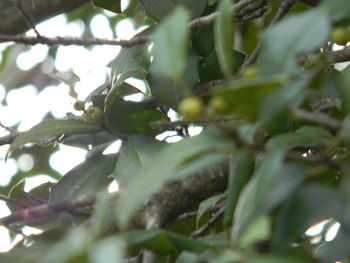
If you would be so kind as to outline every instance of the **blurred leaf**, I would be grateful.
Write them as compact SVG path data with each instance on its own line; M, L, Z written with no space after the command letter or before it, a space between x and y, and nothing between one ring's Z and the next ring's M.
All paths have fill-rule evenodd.
M234 25L232 19L232 0L223 0L219 2L218 9L219 14L215 22L215 28L214 26L215 34L215 42L216 50L221 70L227 76L232 76L232 70L233 62L232 58L234 39Z
M250 225L249 226L242 234L239 241L239 246L242 248L246 248L257 242L262 241L268 240L271 234L271 221L268 216L264 215L263 216L259 216L253 219Z
M239 150L241 151L236 151L231 154L229 170L229 176L228 195L225 215L224 218L224 223L229 224L232 222L233 216L239 196L243 187L247 183L251 176L253 171L253 167L254 161L252 154L245 150Z
M116 236L112 236L97 242L91 249L90 247L89 255L90 261L88 262L95 263L116 263L123 262L123 261L125 257L124 252L125 248L125 244L121 239L120 237Z
M262 120L266 123L271 121L283 111L290 107L297 106L303 99L305 95L303 93L309 83L310 79L309 77L303 77L305 78L298 79L288 84L278 88L270 94L265 98L263 100L261 104L260 111L260 116Z
M323 243L324 244L319 245L315 252L315 257L323 261L324 262L337 262L341 261L346 260L346 259L350 252L349 246L345 245L350 243L350 235L349 231L346 227L340 226L336 236L332 241Z
M278 219L274 240L274 246L282 250L284 246L288 246L289 242L293 241L306 231L307 228L316 223L329 218L338 218L345 209L345 197L338 191L336 189L324 186L314 184L304 186L298 190L296 194L285 203L281 211L281 213Z
M191 53L188 57L187 65L180 84L173 80L162 76L158 73L154 66L151 66L147 78L151 91L152 95L158 100L165 105L175 110L176 110L179 103L183 97L181 90L181 84L190 87L194 86L198 81L198 57L195 53Z
M15 140L12 142L8 152L9 153L23 145L27 143L36 143L45 141L59 135L67 134L84 133L91 133L99 131L100 129L99 127L80 120L70 119L65 120L61 120L47 119L38 124L32 128L28 131L24 132L17 136Z
M140 0L140 1L144 7L146 12L148 16L152 17L154 19L158 20L164 17L170 13L174 8L180 4L184 6L190 11L191 15L192 18L200 16L202 13L207 4L207 0Z
M320 8L324 9L330 16L333 22L334 21L339 20L346 17L349 17L350 12L350 8L347 0L323 0L320 6Z
M36 259L38 263L48 263L46 262L55 263L66 263L73 259L82 253L83 253L86 248L88 239L88 232L82 227L77 228L71 230L65 238L54 244L50 246L50 248L45 251ZM76 260L75 262L80 262Z
M350 79L350 67L348 67L341 73L343 74L339 74L338 79L338 88L341 94L341 99L342 105L344 109L347 114L350 113L350 91L349 87Z
M215 48L209 54L209 55L201 59L201 61L199 65L199 72L201 83L203 83L208 82L212 80L221 79L225 77L220 68L218 59ZM232 70L231 74L232 73L236 73L241 66L245 61L247 55L243 53L236 50L232 50L232 56L231 60L233 61Z
M274 151L267 154L257 170L255 175L249 182L245 187L240 195L235 212L234 217L234 224L232 230L232 240L234 244L237 244L239 238L242 233L250 223L253 218L260 213L263 205L269 195L273 185L281 170L283 161L283 155L281 151Z
M97 6L103 8L112 12L119 13L121 13L121 0L92 0L95 6Z
M155 106L153 101L143 101L139 102L127 101L119 96L114 98L113 103L105 117L107 127L112 130L123 135L130 135L143 134L151 136L161 132L158 130L152 129L149 125L150 122L161 120L165 120L166 118L163 113L157 110Z
M287 256L277 255L267 255L263 256L259 255L259 257L257 257L251 260L251 263L314 263L312 262L317 263L313 260L311 260L298 257L293 257L286 255Z
M188 31L187 22L189 19L189 15L186 9L180 6L175 8L173 12L163 20L161 24L155 29L153 36L154 46L152 52L154 59L154 66L157 71L158 72L165 77L172 78L178 81L185 69L187 59Z
M213 196L212 196L201 202L197 211L197 224L204 214L206 213L213 207L221 200L225 197L225 194L218 194Z
M345 119L343 120L343 124L341 130L338 132L337 137L348 144L350 143L350 115L347 115Z
M151 161L154 156L155 155L164 148L164 142L157 141L153 138L142 135L137 136L133 136L123 143L119 155L120 155L114 171L113 176L118 182L122 187L126 184L131 180L137 175L141 173L145 166L147 166L149 161Z
M288 79L283 76L271 76L269 77L258 77L250 79L241 79L233 81L228 84L222 86L222 88L215 92L215 95L219 96L223 99L227 106L227 113L230 113L247 118L247 120L252 121L256 121L260 112L260 105L263 98L275 91L278 86L285 83Z
M169 145L156 155L155 155L153 160L149 161L147 165L140 173L140 174L130 181L118 199L118 214L117 216L121 225L126 226L130 217L131 217L150 195L154 194L159 189L175 175L177 170L181 164L183 164L200 155L205 155L205 153L218 151L222 152L227 150L230 146L230 142L221 136L218 136L213 133L202 133L199 135L191 138L187 138L177 143Z
M328 15L321 9L314 8L306 12L299 14L295 14L288 17L270 28L266 33L263 40L263 44L260 57L259 56L260 65L259 69L261 75L288 74L293 74L298 72L295 56L303 52L313 51L313 50L322 46L328 38L330 31L330 23Z
M243 254L240 252L226 249L220 254L209 262L216 263L237 263L242 262L243 258Z
M196 251L201 251L207 248L211 248L211 246L204 241L199 240L191 239L183 235L168 231L160 230L147 231L143 230L137 230L135 231L130 231L125 234L120 235L127 243L135 248L142 249L148 249L158 254L167 253L173 252L181 250Z
M97 200L94 205L94 212L93 216L91 220L90 231L95 239L100 238L98 237L103 237L111 226L113 220L113 213L111 208L113 204L112 203L112 197L110 193L104 192L105 193L101 193L97 196Z
M84 162L71 170L60 179L58 183L51 188L50 202L64 201L79 196L83 194L93 193L105 187L110 183L112 178L108 176L113 172L117 158L117 154L111 155L99 155L88 159Z

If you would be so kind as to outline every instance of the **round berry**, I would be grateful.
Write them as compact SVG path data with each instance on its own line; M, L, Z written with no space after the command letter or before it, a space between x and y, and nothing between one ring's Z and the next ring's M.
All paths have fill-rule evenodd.
M331 34L331 40L337 44L340 45L346 45L350 40L350 30L344 27L341 27L334 29Z
M242 75L243 78L252 78L256 76L257 74L257 68L254 66L249 66L251 67L247 67L244 71Z
M99 107L91 106L87 109L86 114L86 118L89 123L94 124L100 124L102 122L103 118L103 111Z
M85 110L85 103L83 101L79 100L77 100L73 105L74 109L78 111L82 111Z
M223 98L218 96L214 96L210 101L209 104L211 108L214 112L214 113L221 114L226 112L227 110L227 105Z
M178 109L180 114L183 115L184 119L190 120L194 120L198 118L203 115L204 109L204 108L203 104L201 100L195 97L187 97L180 102Z

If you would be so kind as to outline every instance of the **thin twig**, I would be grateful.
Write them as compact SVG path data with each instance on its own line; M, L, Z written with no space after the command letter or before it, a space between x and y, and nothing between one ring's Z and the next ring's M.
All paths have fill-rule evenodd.
M173 121L175 122L163 120L159 121L150 122L149 126L153 129L174 129L180 126L187 126L191 124L195 124L199 125L211 123L227 122L228 121L236 120L239 118L236 116L228 115L230 116L222 116L207 118L201 118L197 120L191 121L182 121L184 120L178 121Z
M193 30L201 27L207 25L214 23L219 14L219 12L214 12L209 15L201 17L198 18L193 20L188 23L189 28ZM239 13L242 10L246 7L258 1L259 0L244 0L235 4L232 9L232 12L235 14Z
M191 237L196 238L203 235L224 215L226 209L226 205L224 205L207 223L197 230L191 234Z
M5 202L13 205L23 209L30 207L32 206L24 202L19 200L15 200L7 197L3 195L0 195L0 200L4 201Z
M91 39L69 38L61 38L63 37L50 38L42 36L38 37L24 37L0 34L0 42L14 42L22 44L29 45L43 44L49 46L62 45L66 46L71 45L86 46L84 47L95 45L115 45L125 47L130 47L136 45L145 43L149 40L148 36L135 37L135 38L128 40L121 40L99 39Z
M41 37L40 33L39 33L34 24L32 20L25 10L24 9L21 3L21 0L16 0L16 4L21 13L27 24L30 28L32 28L37 36L37 37Z
M175 219L175 221L179 221L184 220L190 218L196 217L198 215L198 211L196 210L197 211L193 211L182 214ZM211 213L216 212L221 209L223 205L221 204L219 204L214 206L208 210L208 213Z
M96 195L83 195L73 199L54 203L50 203L26 208L12 214L6 217L0 218L0 224L5 226L16 223L27 223L36 220L45 218L50 216L56 214L63 212L68 212L80 207L85 207L94 204L96 199Z
M336 119L329 117L328 115L321 112L312 112L306 111L302 109L296 108L291 108L290 110L292 114L301 119L302 119L319 124L319 125L331 128L335 130L341 129L343 125L342 126L342 122Z
M14 42L29 45L42 44L50 46L61 45L76 45L81 46L104 45L116 45L124 47L129 47L140 44L143 44L147 42L151 39L150 36L145 36L135 37L129 40L121 40L99 39L90 39L68 38L57 37L55 38L50 38L38 35L35 37L25 37L6 35L0 34L0 42ZM193 30L206 25L213 23L216 19L218 15L218 11L211 14L193 20L188 23L188 27ZM244 8L257 1L258 0L244 0L234 5L232 9L234 13L238 13Z
M292 7L295 4L296 0L284 0L279 9L276 15L273 19L270 25L270 26L275 24L281 20L288 12ZM257 59L260 53L262 42L260 42L256 47L254 51L253 51L251 55L243 66L243 69L249 66L254 63Z

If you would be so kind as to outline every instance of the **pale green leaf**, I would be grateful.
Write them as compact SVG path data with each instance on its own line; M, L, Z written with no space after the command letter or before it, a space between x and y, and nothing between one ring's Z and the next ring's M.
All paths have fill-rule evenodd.
M154 65L156 70L161 74L166 77L177 79L179 79L184 72L187 62L187 49L189 33L188 30L187 23L189 19L189 13L184 7L179 6L167 17L162 22L156 29L153 35L154 46L152 52L154 59Z
M215 22L214 33L215 31L215 43L219 64L223 73L227 76L232 75L233 63L233 55L234 33L234 26L232 16L232 0L223 0L219 2L218 10L219 14Z

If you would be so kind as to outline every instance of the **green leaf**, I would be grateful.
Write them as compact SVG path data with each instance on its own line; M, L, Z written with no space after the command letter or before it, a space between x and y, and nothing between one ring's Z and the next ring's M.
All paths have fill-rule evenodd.
M326 41L330 32L330 22L327 13L320 9L314 8L306 12L292 15L283 20L269 29L264 36L261 54L259 59L260 63L259 71L260 75L289 74L293 74L299 72L297 65L295 56L303 52L308 52L321 47Z
M144 168L153 157L155 155L164 148L164 142L157 141L153 138L142 135L137 136L133 136L123 143L122 147L119 154L119 158L114 171L113 176L118 182L121 187L122 187L126 184L138 174L140 174Z
M141 171L139 175L134 178L127 184L118 201L118 212L117 216L121 225L125 227L127 224L130 218L141 206L144 202L148 198L158 190L176 174L177 169L184 167L179 167L194 158L209 152L213 152L217 151L222 152L226 151L230 146L230 142L221 136L208 133L203 133L195 137L185 139L177 143L171 144L166 147L154 157L154 159L148 162L147 166Z
M251 263L317 263L313 260L305 259L304 258L287 256L277 255L265 255L263 256L259 255L259 257L257 257L251 260Z
M158 254L168 253L173 252L184 250L193 251L201 251L208 248L213 247L205 241L191 239L187 237L173 232L161 230L146 231L144 230L138 230L136 231L129 231L128 233L120 235L127 243L135 248L142 249L148 249Z
M343 73L338 75L338 81L337 85L341 94L341 100L342 106L347 114L350 113L350 91L349 87L350 79L350 67L348 67L342 72Z
M294 81L277 89L271 94L264 98L261 104L260 111L260 118L266 123L271 121L283 111L289 107L296 106L303 100L304 96L303 92L306 88L310 80L309 76L308 78L304 78Z
M113 103L105 117L107 127L112 130L123 135L130 135L143 134L152 136L160 132L159 130L151 129L149 125L150 122L166 119L163 113L157 110L155 105L154 105L153 101L142 101L140 102L126 101L119 96L114 98Z
M209 53L209 55L201 59L198 69L201 83L210 82L208 81L225 78L225 76L220 68L220 67L215 48ZM238 51L237 50L233 50L232 54L232 58L233 64L232 73L236 73L246 60L246 54Z
M348 0L323 0L320 6L320 8L324 9L330 16L333 22L341 19L344 18L349 17L350 12L350 8Z
M148 16L152 17L154 19L158 20L168 15L176 6L180 4L184 6L190 11L192 19L193 18L200 16L205 8L207 4L207 0L140 0L140 1L144 7L146 12Z
M233 61L232 59L234 39L234 25L232 19L233 15L232 14L232 0L223 0L219 2L218 9L219 14L215 22L214 33L215 31L215 44L218 58L221 70L227 76L232 76Z
M231 223L233 218L233 214L235 210L239 195L244 186L248 181L252 174L253 170L253 166L254 162L252 154L244 150L240 150L231 154L229 170L230 171L229 175L228 190L227 206L224 218L224 223L227 224Z
M230 82L229 84L223 85L221 89L214 94L219 96L223 99L227 106L226 113L231 113L236 115L245 117L249 121L256 121L260 113L260 109L259 105L261 104L263 98L275 91L278 85L284 84L289 80L284 76L271 76L267 77L258 77L251 79L242 79Z
M178 81L185 69L187 61L187 47L189 34L187 24L189 17L188 11L184 7L179 6L168 16L161 23L155 30L153 36L154 46L152 52L154 59L154 66L157 71L158 72L165 77L172 78Z
M165 105L177 111L177 107L182 98L181 89L181 85L172 79L166 78L162 76L155 70L154 66L151 66L147 78L151 91L152 95L158 100ZM182 81L181 83L189 87L194 86L198 81L198 66L197 66L199 58L195 53L191 53L188 58L185 72L182 77Z
M131 77L136 77L142 79L144 79L147 73L147 69L149 65L149 58L145 52L147 47L147 43L141 43L143 44L134 45L131 47L123 47L120 51L117 56L112 62L111 69L110 82L111 90L107 94L105 105L105 112L109 112L110 108L113 104L116 97L122 95L125 90L125 86L123 84L125 80ZM152 32L152 27L149 27L134 36L131 40L135 38L148 36Z
M268 240L271 234L271 221L268 216L264 215L262 216L258 216L257 218L253 219L250 225L249 226L242 234L239 241L239 246L242 248L246 248L257 242L262 241Z
M57 184L52 187L50 197L50 202L64 201L84 194L93 193L104 188L111 182L111 177L108 176L113 172L117 158L117 154L111 155L99 155L91 157L81 164L74 168L62 177Z
M243 190L239 198L235 212L234 217L234 224L232 230L232 240L233 244L237 244L239 238L242 233L250 223L253 218L260 213L263 206L264 202L268 197L274 183L279 174L282 167L283 159L283 155L281 151L274 151L265 155L264 159L257 171L255 175L249 182Z
M97 6L103 8L112 12L119 13L121 13L121 0L92 0L95 6Z
M68 120L58 120L48 119L43 121L29 130L20 134L16 138L12 143L7 153L9 153L18 148L28 143L36 143L44 141L60 135L66 134L87 133L91 133L99 131L100 129L98 126L90 124L81 120L76 120L72 119Z
M204 214L206 213L213 207L221 200L225 197L225 194L219 194L217 195L211 196L211 197L201 202L198 209L197 214L197 224Z
M108 263L123 262L123 261L125 257L125 244L123 240L118 236L113 236L106 238L97 242L93 247L89 249L89 251L91 263Z
M274 246L281 248L285 246L289 246L289 242L291 242L297 238L306 231L307 228L316 223L329 218L338 218L342 215L343 211L346 211L345 198L338 190L329 187L313 184L311 185L307 185L298 190L298 191L289 201L285 203L278 219L274 240Z

